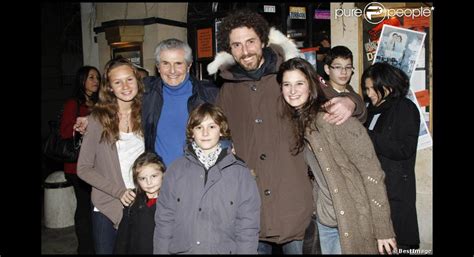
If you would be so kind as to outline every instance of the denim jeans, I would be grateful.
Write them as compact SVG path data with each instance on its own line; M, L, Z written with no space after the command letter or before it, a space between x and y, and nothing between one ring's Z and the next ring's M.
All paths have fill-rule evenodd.
M317 230L316 216L313 214L311 218L311 221L305 231L305 234L303 242L303 254L320 255L321 253L321 249L318 228Z
M334 228L325 226L317 221L317 225L320 238L321 250L322 254L341 254L341 250L339 233L337 227Z
M115 246L115 242L117 234L117 230L113 226L112 221L103 214L99 212L93 211L92 217L93 227L93 234L96 254L112 254Z
M266 242L262 241L259 241L258 248L258 254L261 255L272 254L273 252L273 248L281 245L283 254L287 255L298 254L302 254L303 244L303 240L295 240L284 244L280 245L273 243Z

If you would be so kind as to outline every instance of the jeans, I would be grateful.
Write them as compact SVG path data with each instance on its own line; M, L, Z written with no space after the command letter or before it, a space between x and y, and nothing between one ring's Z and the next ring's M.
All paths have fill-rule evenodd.
M93 211L92 217L93 225L93 234L95 246L95 250L96 254L112 254L115 246L115 242L117 234L117 230L113 226L112 221L103 214L99 212Z
M328 227L316 221L320 238L321 250L322 254L341 254L341 250L339 233L337 227L333 228L332 227Z
M316 218L317 217L313 214L311 218L311 221L305 231L305 234L303 242L303 254L320 255L321 253L321 248L319 238L319 233L317 227Z
M272 254L273 252L273 248L281 245L283 254L287 255L296 254L302 254L303 244L303 240L295 240L284 244L280 245L273 243L261 241L259 241L258 248L258 253L259 255Z
M65 173L66 180L71 183L74 189L77 204L74 217L75 232L77 237L78 243L77 253L81 255L84 254L94 255L94 245L92 229L92 215L91 192L91 186L82 180L75 174Z

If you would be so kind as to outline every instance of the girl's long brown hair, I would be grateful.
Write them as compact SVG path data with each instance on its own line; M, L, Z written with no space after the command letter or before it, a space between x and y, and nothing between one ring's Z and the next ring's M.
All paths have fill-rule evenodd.
M295 145L291 149L291 153L295 155L303 151L305 143L305 134L306 130L313 131L318 129L315 124L316 116L320 111L325 111L322 106L327 100L327 99L322 90L320 77L316 72L313 66L304 59L300 58L293 58L281 64L277 76L277 80L281 88L283 76L285 72L295 70L302 72L308 81L309 85L310 95L308 100L302 107L297 109L289 105L284 99L282 95L280 95L280 101L282 102L283 108L282 116L291 120L293 125L293 133L295 141Z
M132 127L132 132L138 135L143 135L141 123L141 114L142 98L144 90L144 86L140 75L135 67L131 62L124 58L117 58L111 60L105 65L105 69L103 74L102 85L99 91L99 99L92 112L92 116L97 118L102 125L104 129L102 133L100 141L106 141L112 144L119 140L119 118L118 116L119 110L117 98L113 92L110 84L109 75L112 70L123 65L130 67L133 71L133 73L137 81L138 88L138 92L132 101L131 107L132 111L130 116Z

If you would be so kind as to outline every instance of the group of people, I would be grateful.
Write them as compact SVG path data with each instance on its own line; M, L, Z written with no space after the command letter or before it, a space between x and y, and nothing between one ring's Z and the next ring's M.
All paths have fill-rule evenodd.
M98 254L123 253L152 253L271 254L278 246L284 254L320 253L325 254L390 254L398 249L414 248L419 242L415 203L415 185L414 168L420 118L416 106L405 97L410 82L402 71L385 63L375 63L362 74L362 87L368 103L349 86L354 69L352 52L345 46L333 47L324 59L324 70L329 79L325 81L307 61L299 57L297 47L281 33L270 27L261 15L245 9L229 14L221 23L217 38L222 51L208 67L217 67L223 84L218 86L194 78L190 73L192 54L189 45L177 39L166 39L156 47L155 56L159 76L143 78L136 67L125 58L113 59L106 64L102 79L97 69L87 66L80 70L79 119L73 109L69 119L63 118L63 136L67 137L75 130L85 134L77 164L69 164L68 172L77 185L73 183L78 201L75 223L79 244L78 252L94 251ZM72 100L66 103L71 109L76 106Z

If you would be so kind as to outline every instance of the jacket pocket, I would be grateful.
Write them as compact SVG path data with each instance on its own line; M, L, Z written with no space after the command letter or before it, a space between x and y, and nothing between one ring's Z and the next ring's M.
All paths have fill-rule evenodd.
M222 242L217 245L216 245L214 249L216 250L215 253L220 254L236 254L237 248L237 247L235 242Z
M408 182L407 184L408 179L408 175L404 173L401 169L396 168L392 168L386 172L385 182L387 193L388 199L391 201L402 201L404 197L403 197L406 193Z
M176 237L172 239L169 246L169 250L170 254L175 254L188 252L189 251L191 247L191 243L186 240L186 241Z
M366 213L360 213L358 219L358 223L359 231L362 237L367 240L373 239L374 237L373 225L370 219L370 214Z
M168 249L171 254L183 253L188 251L190 250L192 246L190 238L191 237L187 236L193 232L182 223L177 223L174 228L172 233L173 237L170 241L169 245L169 249Z

